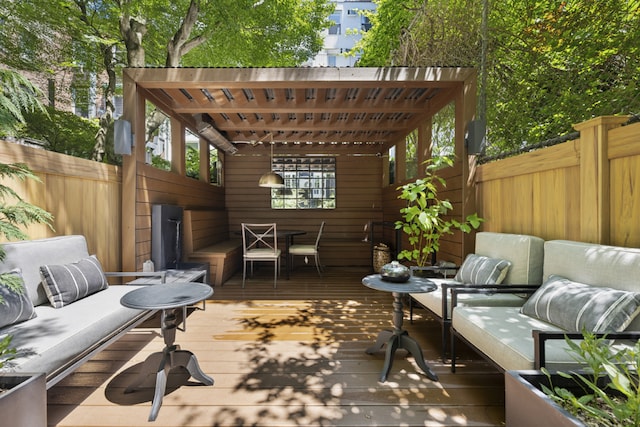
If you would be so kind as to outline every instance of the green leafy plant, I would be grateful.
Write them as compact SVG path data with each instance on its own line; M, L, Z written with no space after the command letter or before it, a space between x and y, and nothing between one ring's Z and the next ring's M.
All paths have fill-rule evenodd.
M24 227L34 223L44 223L51 227L52 215L43 209L27 202L21 197L10 187L4 184L0 183L0 237L9 240L24 240L28 237L21 227ZM6 183L8 179L17 179L22 181L26 179L33 179L40 182L38 177L24 164L17 163L13 164L8 164L0 163L0 182ZM3 285L14 291L20 289L20 280L15 274L7 273L0 273L0 285ZM1 244L0 247L0 261L4 260L6 254Z
M13 358L16 352L16 351L11 345L12 336L7 335L0 340L0 368L4 367L4 364Z
M397 198L406 200L407 205L399 211L403 217L403 221L396 221L395 228L400 229L408 236L410 248L402 250L398 255L398 259L413 261L419 266L426 266L432 253L439 251L440 238L445 234L452 234L456 229L468 234L472 229L477 229L483 220L475 213L466 217L464 223L452 218L446 219L445 215L453 208L450 200L438 198L438 188L447 186L445 180L435 172L443 167L453 165L453 160L445 156L432 158L426 161L426 176L399 187L400 193Z
M550 387L542 386L543 392L556 402L588 425L620 427L632 425L636 426L640 425L640 384L638 380L638 367L640 363L640 340L634 346L617 351L611 345L610 340L588 332L583 332L584 341L575 342L567 338L566 340L576 361L586 366L585 373L573 372L569 373L557 372L560 376L575 380L583 393L577 394L563 387L554 386L551 382L551 375L546 369L542 369L549 380Z

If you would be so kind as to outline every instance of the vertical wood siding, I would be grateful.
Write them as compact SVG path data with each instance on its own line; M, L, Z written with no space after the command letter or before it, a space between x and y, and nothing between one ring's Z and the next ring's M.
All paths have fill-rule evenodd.
M336 165L336 209L310 209L306 210L270 209L270 189L258 187L258 181L261 175L270 169L270 158L266 148L261 155L240 155L227 157L225 165L226 201L229 218L230 234L240 230L242 222L276 222L279 228L300 229L307 231L306 236L297 237L296 241L310 243L314 240L321 222L325 220L326 224L321 243L321 261L327 265L369 265L371 256L369 244L362 241L365 236L364 227L369 221L382 221L381 190L382 162L381 157L366 155L359 156L345 150L337 150ZM276 155L311 153L302 149L287 149L279 147Z
M581 199L588 196L592 200L606 199L606 236L601 243L640 248L640 223L637 219L640 209L640 123L630 125L614 127L605 133L608 170L605 194L592 194L594 168L588 168L588 187L583 184L586 166L581 163L584 142L579 139L479 166L475 174L477 211L485 220L482 230L538 235L544 239L588 240L582 237L593 233L591 219L582 212L593 207ZM337 148L337 208L333 210L271 210L269 190L257 186L258 179L269 167L269 154L229 156L225 160L225 187L219 187L138 163L135 230L137 270L151 255L151 205L157 203L175 204L188 209L209 209L227 211L229 237L234 237L242 222L277 222L280 227L307 230L307 235L297 241L312 241L322 220L327 222L321 250L325 265L369 265L371 258L370 244L362 241L365 236L364 226L371 221L396 221L403 203L397 197L397 184L382 186L383 158L369 155L357 156ZM97 254L107 270L119 270L121 265L121 227L122 173L120 168L47 151L0 141L0 161L6 163L25 162L43 182L2 182L9 185L28 201L53 213L55 232L41 225L30 226L27 232L32 239L57 235L82 234L87 237L90 252ZM463 185L461 167L457 165L443 172L448 185L441 195L451 200L456 207L460 205ZM442 239L440 258L459 262L465 254L460 252L460 232ZM285 155L305 152L299 149L288 149L276 153ZM394 237L390 229L380 238L392 243Z
M25 200L46 210L54 216L53 230L43 225L32 225L26 231L30 239L35 239L62 235L81 234L86 236L89 252L98 256L106 271L120 271L120 233L121 171L119 167L108 165L48 151L0 141L0 163L26 163L42 182L28 180L23 182L4 179L3 184L10 186Z

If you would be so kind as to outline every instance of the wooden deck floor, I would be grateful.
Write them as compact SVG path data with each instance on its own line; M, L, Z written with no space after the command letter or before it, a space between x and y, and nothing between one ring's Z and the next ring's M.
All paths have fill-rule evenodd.
M440 339L439 322L422 315L411 325L405 317L405 327L420 344L428 362L440 377L438 383L417 372L412 358L400 350L396 355L388 381L381 383L379 379L384 359L384 352L368 355L363 351L373 343L379 331L391 325L391 294L367 289L360 280L368 272L361 269L328 270L324 278L318 278L313 268L304 266L294 272L290 280L279 279L277 289L273 290L270 272L258 273L241 289L241 275L236 275L222 287L217 287L205 310L190 309L186 332L177 332L176 344L195 353L203 370L215 380L214 386L202 386L189 379L186 371L178 370L171 374L162 407L155 423L147 422L153 395L153 377L138 391L126 394L124 390L147 356L163 347L156 318L128 334L48 392L48 425L61 427L118 426L504 426L504 393L503 376L471 351L463 350L456 375L438 360Z

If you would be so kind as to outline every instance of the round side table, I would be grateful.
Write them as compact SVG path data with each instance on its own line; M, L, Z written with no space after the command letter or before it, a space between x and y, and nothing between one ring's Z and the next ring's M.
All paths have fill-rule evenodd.
M367 276L362 279L362 283L366 286L373 289L381 291L391 292L394 298L393 305L393 330L384 330L380 332L374 345L366 350L366 354L372 354L381 350L384 345L387 344L385 360L381 376L381 382L385 382L392 365L394 354L398 348L407 350L414 358L419 367L424 371L428 378L434 381L438 381L438 377L426 363L424 359L423 353L417 342L409 336L407 331L402 328L403 320L403 309L402 296L408 293L420 293L431 292L437 289L436 284L427 279L411 276L408 282L402 283L396 283L383 280L379 274L376 274Z
M155 391L149 421L154 421L162 404L169 372L174 368L180 366L185 367L192 377L205 385L213 385L214 381L202 371L195 356L192 352L180 349L175 343L177 325L175 312L183 307L202 301L213 294L213 289L208 285L196 282L181 283L175 282L173 283L142 287L125 294L120 301L123 306L136 309L155 310L162 310L161 317L161 329L165 344L163 351L151 354L145 361L139 374L125 390L125 394L131 392L138 388L151 373L156 375Z

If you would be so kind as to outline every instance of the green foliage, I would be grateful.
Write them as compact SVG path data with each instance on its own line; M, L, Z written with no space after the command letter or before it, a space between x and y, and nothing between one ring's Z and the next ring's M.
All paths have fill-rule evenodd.
M406 28L413 17L414 13L409 6L416 4L417 0L374 0L377 5L375 12L363 11L364 14L369 17L371 24L370 30L365 33L360 41L353 50L357 51L362 49L362 54L358 64L359 66L372 67L388 65L397 65L391 63L392 54L397 50L400 45L400 35L402 30Z
M4 184L0 184L0 237L9 240L22 240L28 237L20 227L36 223L42 223L47 224L51 227L52 216L44 210L25 201L11 188ZM32 179L39 181L38 177L24 164L8 164L0 163L0 182L6 182L6 179L16 179L22 181L26 179ZM4 259L5 253L0 244L0 261Z
M29 113L25 115L26 123L17 133L17 137L30 137L47 142L46 149L52 151L87 159L92 159L95 140L95 136L99 130L99 125L97 121L83 118L71 113L57 110L47 107L48 113L38 112Z
M640 108L640 0L581 0L566 2L543 0L516 2L499 2L483 0L378 0L378 12L371 19L373 27L364 37L360 46L364 51L359 66L464 66L482 68L482 9L484 4L489 3L486 63L486 111L488 139L487 155L512 151L526 144L536 143L573 131L572 125L596 116L618 114L638 114Z
M187 146L185 159L186 167L186 176L196 179L199 179L200 160L199 155L199 150L198 150L191 146Z
M10 70L0 69L0 135L5 134L13 135L17 127L21 124L25 123L24 112L33 111L43 111L43 108L38 99L41 94L39 90L27 79L18 73Z
M4 184L9 179L16 179L22 181L26 179L32 179L39 181L38 177L34 175L26 165L22 164L8 164L0 163L0 237L7 240L20 240L28 237L20 227L35 223L43 223L47 224L51 227L52 216L44 210L25 201L10 187ZM0 285L3 285L14 291L18 291L20 289L20 280L16 275L8 273L0 273ZM0 247L0 262L5 258L5 252L1 244Z
M12 339L12 335L5 335L0 341L0 368L2 368L6 362L10 361L14 356L16 354L16 350L14 348L10 347Z
M533 143L571 132L573 124L601 115L638 113L640 106L639 86L640 78L640 3L636 0L613 0L605 2L594 0L579 0L570 2L543 1L514 3L494 2L490 20L492 47L490 59L488 121L490 149L494 151L515 148L524 142Z
M577 343L567 338L566 340L576 361L587 366L589 374L573 373L559 373L564 377L577 379L577 383L584 385L586 389L584 395L577 395L565 388L555 386L543 387L543 391L553 400L575 415L593 425L607 427L640 426L640 384L638 380L638 368L640 364L640 341L636 341L635 345L631 348L626 348L620 351L614 351L606 337L596 338L595 334L583 331L584 340ZM604 375L609 381L605 387L600 386L596 380ZM551 382L550 372L543 370Z
M161 156L155 155L152 154L152 161L151 165L156 168L161 169L159 170L170 171L171 169L171 163L170 161L165 159Z
M130 58L126 55L131 46L125 46L121 33L120 20L129 17L141 25L139 31L144 52L143 64L158 66L167 65L168 43L186 35L178 65L203 67L212 66L295 66L312 57L322 48L323 41L320 32L328 26L328 17L336 5L327 0L203 0L196 2L189 0L132 0L117 2L98 2L91 0L32 0L28 2L3 2L0 11L4 26L0 33L0 62L31 69L45 70L47 63L75 68L81 66L83 71L104 70L103 51L104 47L115 47L118 65L130 64ZM185 25L188 10L195 10L195 25L189 31ZM60 45L52 47L51 39ZM55 37L62 33L67 37Z
M448 212L453 209L451 201L438 198L438 188L446 186L445 180L437 175L436 170L453 165L453 160L447 157L435 157L424 162L426 166L426 176L397 188L401 191L397 198L407 201L407 205L399 211L405 220L395 222L395 229L401 229L408 236L410 249L404 249L398 254L398 258L413 261L419 266L427 265L431 254L439 250L439 242L442 235L447 234L453 234L454 230L459 230L468 234L472 229L477 229L482 221L475 213L466 217L465 221L461 222L454 219L444 219Z

